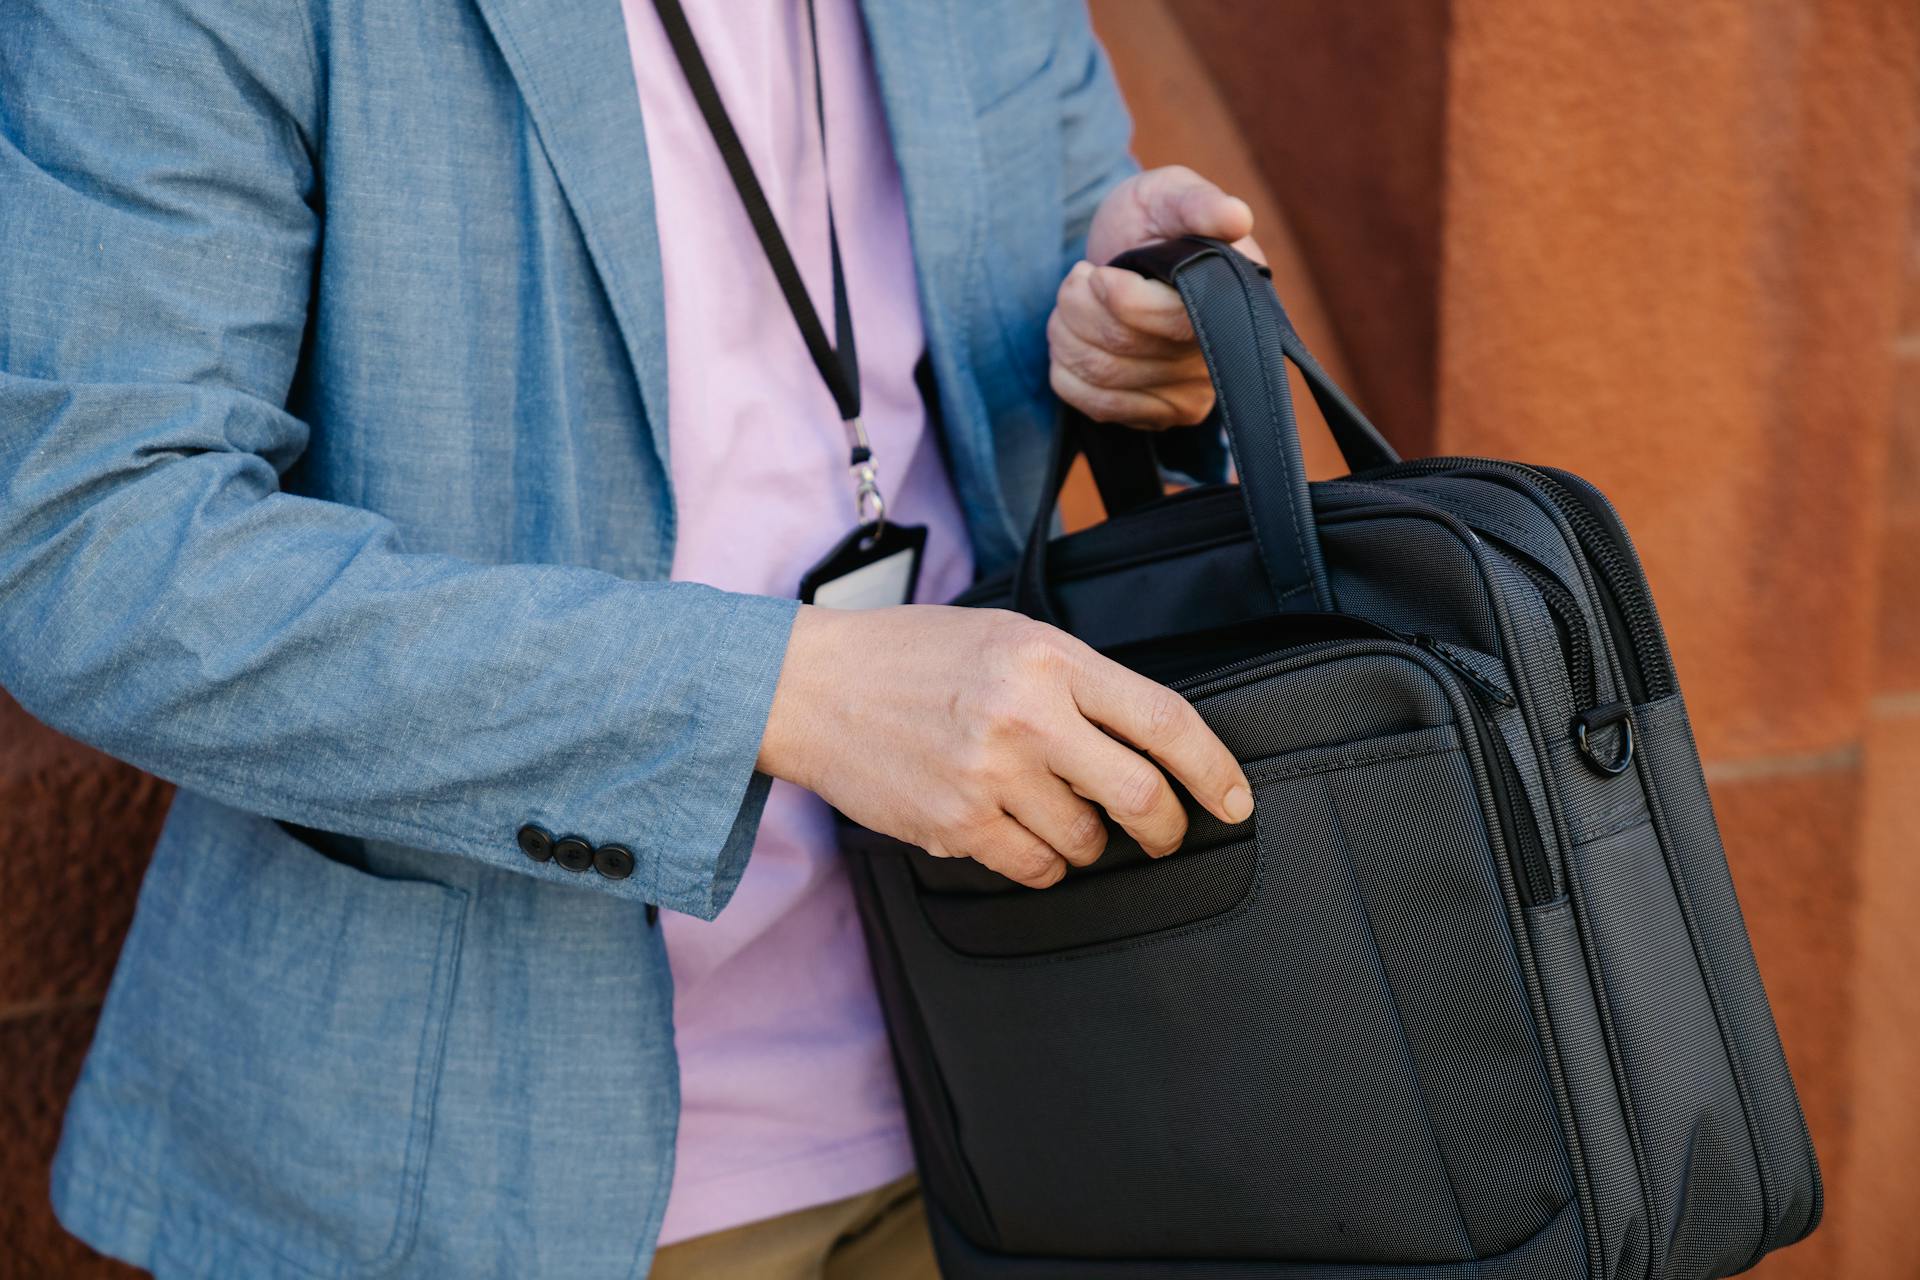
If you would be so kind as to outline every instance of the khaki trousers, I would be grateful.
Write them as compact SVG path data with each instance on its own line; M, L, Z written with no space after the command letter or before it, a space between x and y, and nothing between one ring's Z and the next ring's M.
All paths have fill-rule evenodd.
M868 1193L671 1244L657 1252L648 1280L937 1280L938 1275L916 1176L910 1175Z

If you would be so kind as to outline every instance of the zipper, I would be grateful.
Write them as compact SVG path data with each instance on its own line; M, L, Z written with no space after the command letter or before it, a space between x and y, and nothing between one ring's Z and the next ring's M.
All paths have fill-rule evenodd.
M1493 531L1476 531L1453 515L1426 499L1365 481L1349 482L1394 493L1398 502L1433 511L1436 515L1477 534L1482 532L1500 547L1506 557L1535 587L1553 620L1569 678L1571 700L1578 709L1593 708L1598 699L1597 668L1584 608L1558 577L1528 551ZM1366 507L1340 514L1344 516L1364 514L1377 508Z
M1585 612L1571 592L1552 574L1516 548L1509 547L1509 558L1535 586L1553 619L1562 641L1575 707L1583 709L1594 707L1598 697L1597 673L1591 639L1587 633Z
M1489 777L1495 801L1519 875L1518 882L1524 906L1532 907L1555 899L1556 887L1550 861L1540 835L1538 820L1503 735L1492 722L1486 706L1511 708L1518 704L1515 695L1473 668L1455 648L1429 635L1419 634L1412 641L1446 665L1476 696L1466 699L1484 757L1489 763Z
M1524 906L1530 907L1551 901L1558 895L1556 880L1540 831L1538 819L1506 741L1492 721L1488 709L1517 707L1516 695L1475 668L1456 647L1427 634L1408 637L1385 627L1396 639L1382 642L1339 640L1315 642L1241 660L1177 682L1172 686L1190 699L1216 692L1249 675L1282 674L1346 652L1381 652L1379 645L1404 646L1425 654L1445 669L1445 676L1422 663L1434 678L1461 685L1469 695L1462 699L1487 766L1489 789L1503 838L1515 868L1517 886Z
M1412 643L1432 654L1443 662L1465 683L1483 698L1497 706L1512 707L1517 705L1517 700L1513 694L1478 671L1453 647L1425 632L1412 637Z
M1556 473L1519 463L1468 457L1443 457L1417 460L1366 473L1368 480L1457 471L1491 471L1519 478L1553 506L1566 521L1603 587L1603 614L1620 650L1632 659L1624 663L1635 702L1655 701L1673 692L1674 677L1651 599L1622 531L1610 525Z

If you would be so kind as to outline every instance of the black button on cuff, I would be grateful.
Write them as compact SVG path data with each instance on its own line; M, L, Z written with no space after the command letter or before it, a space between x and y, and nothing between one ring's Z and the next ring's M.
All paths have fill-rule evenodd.
M519 847L526 856L537 862L546 862L552 858L554 842L551 833L536 825L528 824L522 826L516 834L516 840Z
M635 857L630 849L620 844L608 844L597 848L594 857L594 867L602 876L611 880L624 880L632 874L635 866Z
M579 836L565 836L555 843L552 851L554 860L568 871L576 873L584 872L594 861L593 848Z

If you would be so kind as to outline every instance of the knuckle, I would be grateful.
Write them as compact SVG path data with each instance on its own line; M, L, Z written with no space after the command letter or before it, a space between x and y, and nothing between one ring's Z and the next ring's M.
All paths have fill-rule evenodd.
M980 731L970 735L955 752L951 762L962 786L974 791L997 777L999 766L999 753L996 746L997 726L996 714L989 706L984 717L985 722ZM971 804L950 814L951 824L972 818Z
M1114 816L1136 821L1151 816L1156 810L1165 782L1157 768L1144 759L1128 768L1127 774L1118 781L1115 802L1120 812Z
M1038 623L1027 623L1019 627L1010 643L1010 655L1017 671L1024 678L1050 681L1062 675L1070 664L1070 648L1063 633L1054 628Z
M1093 387L1103 389L1114 387L1122 381L1127 370L1127 361L1111 352L1092 345L1081 343L1068 353L1068 361L1081 380Z
M1163 747L1178 741L1186 732L1192 712L1190 704L1178 694L1166 687L1158 687L1148 695L1143 708L1145 726L1150 746Z
M1045 889L1059 882L1066 875L1067 864L1055 855L1045 854L1023 859L1019 874L1012 877L1021 883L1035 889Z
M1104 348L1113 367L1109 377L1118 377L1128 362L1148 356L1156 340L1150 318L1131 319L1128 315L1116 313L1108 317L1102 328L1100 345Z
M1070 851L1091 861L1104 851L1107 839L1106 827L1099 813L1090 806L1084 806L1078 812L1071 823L1066 836Z
M998 815L998 807L984 795L964 794L953 799L937 817L936 826L942 843L950 849L963 855L978 846Z

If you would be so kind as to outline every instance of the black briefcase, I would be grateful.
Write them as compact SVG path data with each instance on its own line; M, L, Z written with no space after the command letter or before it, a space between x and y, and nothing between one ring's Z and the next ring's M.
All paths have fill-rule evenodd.
M1262 270L1218 242L1182 239L1125 255L1120 263L1177 287L1200 336L1241 481L1163 495L1142 436L1073 422L1063 432L1044 509L1019 567L961 599L1041 616L1185 694L1241 762L1257 796L1253 822L1229 829L1195 806L1182 852L1151 861L1117 828L1101 860L1036 893L965 860L942 860L850 825L844 829L944 1274L983 1280L1166 1277L1248 1280L1563 1280L1729 1276L1814 1228L1822 1201L1815 1158L1747 939L1666 643L1630 540L1604 496L1563 471L1467 457L1402 463L1299 343ZM1300 365L1355 474L1307 485L1282 359ZM1093 439L1107 522L1050 543L1052 496L1076 450Z

